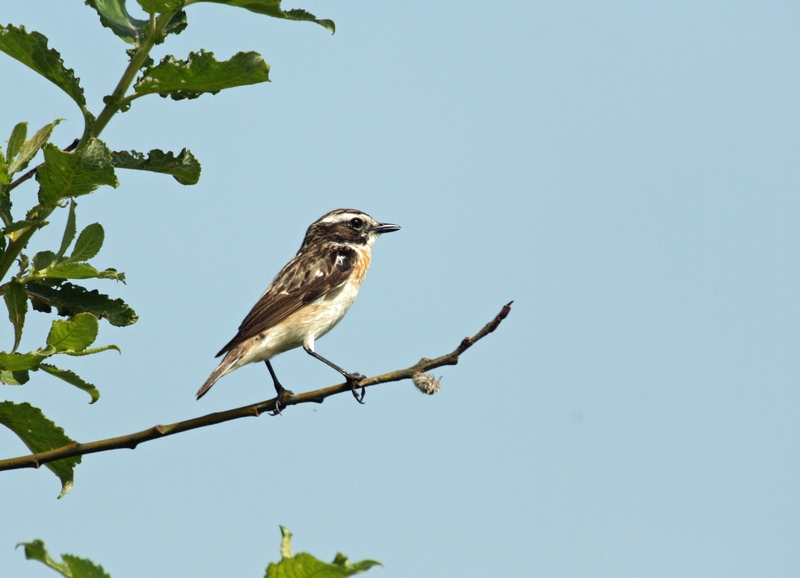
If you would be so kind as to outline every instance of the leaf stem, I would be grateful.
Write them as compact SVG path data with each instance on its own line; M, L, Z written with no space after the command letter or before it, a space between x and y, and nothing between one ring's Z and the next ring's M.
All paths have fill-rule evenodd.
M161 13L157 18L152 14L148 33L143 43L136 51L113 92L105 100L106 105L93 123L87 123L82 137L77 149L80 149L92 138L98 137L110 120L126 103L125 95L148 56L153 47L162 36L164 30L177 11Z

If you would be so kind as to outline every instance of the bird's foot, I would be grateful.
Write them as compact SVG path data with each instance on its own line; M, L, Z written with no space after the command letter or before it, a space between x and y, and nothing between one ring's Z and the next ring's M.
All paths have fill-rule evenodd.
M366 392L365 387L359 385L359 382L365 378L365 376L359 373L346 373L344 375L351 389L352 394L358 403L364 404L363 400ZM359 386L361 388L359 393Z
M271 412L269 412L269 415L274 416L281 415L282 410L287 406L287 400L295 395L292 391L282 388L281 388L276 397L275 402L275 409Z

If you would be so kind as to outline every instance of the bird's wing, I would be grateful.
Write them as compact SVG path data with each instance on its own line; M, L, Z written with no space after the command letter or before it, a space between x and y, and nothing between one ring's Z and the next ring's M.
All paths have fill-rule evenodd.
M217 357L227 352L240 343L279 323L304 306L316 300L344 283L353 271L357 258L357 253L353 248L339 246L323 252L300 252L281 270L242 322L236 336L218 353Z

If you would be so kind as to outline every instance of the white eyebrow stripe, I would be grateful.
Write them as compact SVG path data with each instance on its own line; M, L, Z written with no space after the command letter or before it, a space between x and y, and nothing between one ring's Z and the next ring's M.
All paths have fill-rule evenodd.
M359 213L353 213L349 212L347 213L341 213L329 216L323 219L321 222L332 223L336 223L348 221L352 219L357 217L362 218L367 218L365 214Z

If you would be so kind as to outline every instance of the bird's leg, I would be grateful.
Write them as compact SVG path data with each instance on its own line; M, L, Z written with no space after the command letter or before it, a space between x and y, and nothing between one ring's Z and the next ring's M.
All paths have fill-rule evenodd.
M344 377L351 388L351 391L354 397L359 403L364 404L363 400L365 395L365 387L362 386L359 395L358 386L359 388L358 382L366 378L365 376L359 373L350 373L332 362L323 357L310 348L304 345L304 350L310 355L321 361L337 371Z
M275 389L277 394L275 406L275 410L269 415L280 415L282 410L286 406L284 402L287 396L294 395L292 391L286 390L280 383L269 360L265 360L265 363L272 378Z

